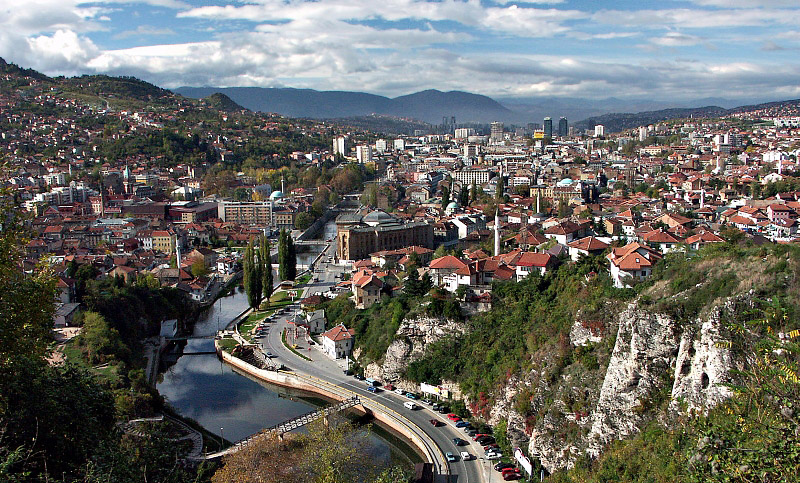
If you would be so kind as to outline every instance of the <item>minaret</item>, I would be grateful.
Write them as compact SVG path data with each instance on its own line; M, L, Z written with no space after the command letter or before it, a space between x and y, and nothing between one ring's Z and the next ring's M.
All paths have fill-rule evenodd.
M495 220L494 233L494 256L498 256L500 253L500 242L499 219L499 210L496 210Z
M700 209L704 208L704 203L705 193L705 189L701 190Z
M285 191L285 178L282 178L281 181L281 190L284 196L286 196Z
M175 246L176 252L176 262L178 270L179 272L181 268L181 255L179 243L177 235L176 236Z
M539 214L541 213L540 206L540 202L541 194L537 189L536 208L536 213Z

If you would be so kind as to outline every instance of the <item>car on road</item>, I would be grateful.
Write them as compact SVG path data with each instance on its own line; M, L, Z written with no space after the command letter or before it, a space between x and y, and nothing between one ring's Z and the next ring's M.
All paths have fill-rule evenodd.
M442 426L444 423L436 419L430 419L429 421L432 426L437 427Z
M465 461L469 461L476 458L474 456L467 452L461 452L460 455L462 460Z
M460 438L453 438L453 441L454 445L459 446L463 446L468 444L466 441Z
M514 466L513 464L505 462L501 462L494 465L494 469L497 471L501 471L507 468L513 468Z
M410 410L416 410L418 407L415 403L410 401L407 401L403 403L404 407Z
M274 354L268 351L265 355L266 355L266 357L270 358L274 358L275 356Z
M368 386L367 389L367 391L374 393L378 392L377 391L377 388L373 386Z
M452 453L451 452L447 452L445 455L446 458L448 462L453 462L457 461L457 460L456 456Z

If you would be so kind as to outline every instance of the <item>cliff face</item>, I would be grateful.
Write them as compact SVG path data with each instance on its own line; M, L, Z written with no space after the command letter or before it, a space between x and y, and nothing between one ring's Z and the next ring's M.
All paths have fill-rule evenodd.
M730 390L723 385L736 362L727 349L724 325L725 317L747 304L747 296L728 300L693 320L680 321L634 302L608 312L602 323L581 320L580 313L567 339L558 347L548 347L533 355L535 368L527 373L511 377L480 415L493 425L506 421L510 441L514 446L527 447L529 455L537 457L550 472L571 467L582 454L597 455L607 443L634 435L643 425L656 418L665 418L671 411L706 410L729 396ZM421 357L426 346L450 334L464 332L465 326L445 320L424 317L404 321L381 363L372 363L366 369L366 376L394 383L407 390L419 390L417 385L400 379L407 365ZM460 392L456 384L447 384L457 398ZM468 408L475 402L467 399Z
M411 391L419 391L419 386L402 378L403 373L410 363L422 357L426 346L435 342L447 336L464 333L465 328L463 324L440 318L426 317L418 317L404 320L398 329L395 338L388 348L382 362L372 362L365 369L365 376L386 382L391 382L398 387ZM460 393L456 385L449 385L451 390L455 390L456 394L460 397Z

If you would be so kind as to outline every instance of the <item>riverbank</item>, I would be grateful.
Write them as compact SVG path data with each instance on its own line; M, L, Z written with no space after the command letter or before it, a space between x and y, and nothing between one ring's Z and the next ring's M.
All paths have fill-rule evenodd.
M441 471L447 471L447 463L438 447L427 436L420 428L395 411L376 401L362 399L362 404L353 408L362 415L369 415L374 418L377 424L414 449L418 455L424 462L434 462ZM353 392L320 379L313 376L284 371L272 371L260 369L234 356L222 349L219 341L215 341L219 355L222 361L241 371L245 372L251 376L276 385L309 392L331 401L339 402L357 395Z

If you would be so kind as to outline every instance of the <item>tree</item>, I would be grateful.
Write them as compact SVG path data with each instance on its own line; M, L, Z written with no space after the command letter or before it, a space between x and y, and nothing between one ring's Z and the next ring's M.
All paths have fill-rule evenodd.
M504 190L505 186L504 177L500 176L498 176L496 183L496 190L495 197L498 202L504 197Z
M404 282L404 293L411 297L416 297L423 294L422 289L420 283L418 271L416 267L410 267L407 273L407 276Z
M469 188L466 186L462 186L459 196L459 204L463 207L465 207L469 205L470 197Z
M79 342L86 350L88 361L92 364L104 363L113 360L126 360L129 356L127 347L123 342L118 330L111 328L103 316L95 312L90 311L83 314L83 327L81 333Z
M204 261L198 257L192 264L190 270L194 277L202 277L208 275L208 269L205 265Z
M442 208L446 208L447 206L450 202L450 188L446 185L441 188L442 194L442 200L441 204Z
M254 242L252 239L246 247L243 259L243 282L248 298L249 306L255 309L259 307L262 293L262 279L260 271L260 266L257 262L255 253Z
M259 260L261 264L262 282L262 290L268 304L273 291L274 282L273 279L271 257L271 246L268 238L265 236L260 238L259 256Z
M305 230L311 226L315 222L314 218L312 214L308 212L302 212L297 215L295 223L295 227L300 230Z
M477 182L473 182L471 186L470 199L470 203L474 203L478 201L479 192L478 194L478 186Z
M296 265L297 261L296 256L296 250L293 241L291 237L291 233L286 230L282 229L279 238L278 256L279 270L279 277L283 280L295 280L297 270Z

